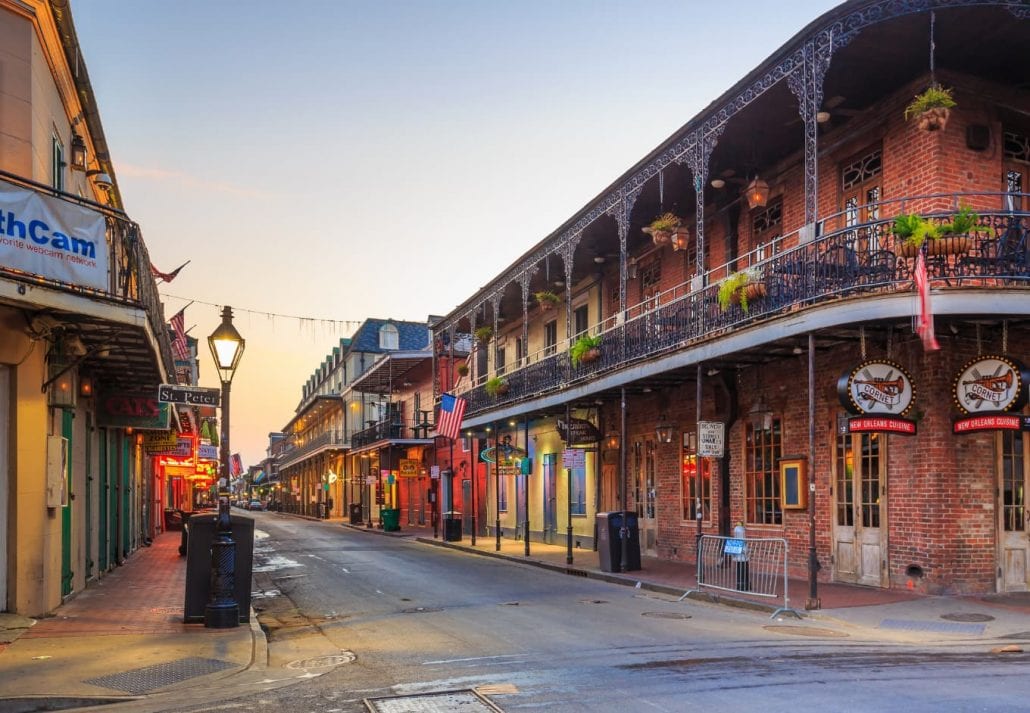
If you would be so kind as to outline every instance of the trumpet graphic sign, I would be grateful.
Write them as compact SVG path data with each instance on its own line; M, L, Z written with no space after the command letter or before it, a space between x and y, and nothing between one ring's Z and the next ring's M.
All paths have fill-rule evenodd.
M954 393L955 403L962 412L969 415L1017 411L1025 404L1027 395L1025 366L1015 360L1004 356L991 355L977 357L966 364L956 378L954 384Z
M914 389L910 376L898 363L885 360L872 360L863 362L849 372L842 375L838 381L838 395L843 406L853 413L862 414L900 417L909 411L913 403Z

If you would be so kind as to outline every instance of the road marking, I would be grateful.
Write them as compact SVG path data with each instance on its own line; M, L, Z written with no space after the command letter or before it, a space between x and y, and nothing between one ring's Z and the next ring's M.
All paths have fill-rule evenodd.
M341 567L341 570L346 573L350 573L350 570L345 567Z
M452 663L493 660L506 659L517 659L521 657L518 655L496 655L490 656L438 660L424 661L422 665L428 665Z

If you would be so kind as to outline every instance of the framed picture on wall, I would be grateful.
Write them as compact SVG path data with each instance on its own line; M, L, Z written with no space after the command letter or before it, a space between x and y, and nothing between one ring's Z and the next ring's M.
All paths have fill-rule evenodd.
M781 458L779 462L780 470L780 486L781 508L785 510L792 509L807 509L807 492L806 459L801 456L789 456Z

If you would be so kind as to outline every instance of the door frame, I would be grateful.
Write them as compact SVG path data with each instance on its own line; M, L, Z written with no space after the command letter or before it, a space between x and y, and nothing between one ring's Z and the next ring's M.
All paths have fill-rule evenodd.
M1025 432L997 432L995 439L995 480L997 496L996 511L996 591L1000 593L1030 591L1030 499L1026 498L1027 489L1030 485L1030 439ZM1005 436L1014 437L1017 433L1021 439L1022 478L1022 501L1006 510L1004 480L1005 466ZM1006 568L1006 554L1009 539L1016 539L1022 543L1024 553L1022 567L1024 576L1022 583L1012 587ZM1021 518L1021 529L1005 530L1005 524L1008 515ZM1019 507L1023 512L1010 512L1013 507Z
M884 588L889 587L888 492L889 439L885 433L872 434L868 433L842 434L834 430L831 475L833 485L831 503L831 551L833 556L832 581ZM865 439L873 440L873 436L880 440L878 459L878 500L879 510L877 531L879 554L876 577L867 576L863 567L862 536L866 528L862 524L863 491L862 482L863 470L862 455L862 445ZM852 526L843 526L838 523L838 505L840 501L840 481L838 477L839 455L842 439L850 439L853 456L852 461ZM849 528L853 535L855 571L853 576L842 574L839 567L838 544L840 533Z

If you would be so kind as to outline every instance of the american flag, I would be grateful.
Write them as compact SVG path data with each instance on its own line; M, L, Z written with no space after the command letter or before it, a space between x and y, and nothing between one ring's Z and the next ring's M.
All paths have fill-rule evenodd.
M184 329L184 308L169 320L175 336L172 342L173 351L176 359L180 361L188 361L190 357L188 342Z
M441 397L441 403L439 417L437 421L437 434L455 440L460 436L461 423L466 409L466 400L445 392Z
M914 273L914 283L918 294L920 305L920 311L916 321L915 331L921 337L925 351L934 351L940 348L934 334L934 322L931 303L930 288L924 259L921 251L917 258Z
M178 274L190 261L189 260L185 263L184 263L169 273L164 273L159 270L151 263L151 272L155 279L160 279L166 283L170 283Z
M241 456L237 453L232 455L230 464L231 474L233 477L237 477L242 474L243 469L242 466Z

